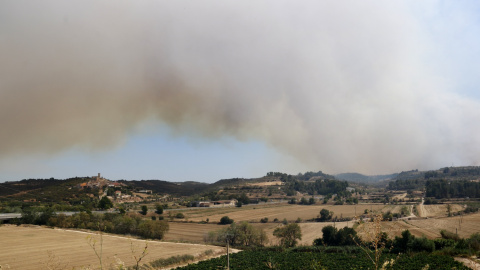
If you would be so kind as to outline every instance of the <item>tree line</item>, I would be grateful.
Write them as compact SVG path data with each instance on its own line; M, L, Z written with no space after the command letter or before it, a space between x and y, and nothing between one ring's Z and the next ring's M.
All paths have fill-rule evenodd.
M467 197L474 198L480 198L480 183L464 180L448 181L444 179L439 180L427 180L426 185L426 197L435 197L436 199L451 198L463 198Z
M70 228L87 229L97 231L103 231L109 233L133 235L151 239L163 239L164 235L169 229L169 225L166 221L160 220L148 220L138 216L112 213L98 214L94 214L90 212L82 212L69 216L62 214L57 214L50 208L45 208L42 212L38 212L31 209L24 209L21 218L13 221L13 223L22 224L44 225L62 228Z

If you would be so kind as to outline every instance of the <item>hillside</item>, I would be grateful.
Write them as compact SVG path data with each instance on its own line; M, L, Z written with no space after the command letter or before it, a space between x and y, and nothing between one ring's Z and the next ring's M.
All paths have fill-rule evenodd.
M61 180L52 178L48 179L27 179L19 181L0 183L0 199L10 201L28 201L32 202L36 201L51 202L67 202L71 203L83 196L89 197L92 195L98 195L98 191L94 191L90 188L76 188L82 183L88 182L92 178L84 177L77 177Z
M119 182L129 186L134 189L141 190L151 190L155 193L160 194L168 194L180 196L189 196L196 193L204 191L210 184L191 181L175 183L161 180L133 180L129 181L121 180L117 182Z
M375 183L381 181L390 180L396 178L399 174L397 173L385 175L377 175L371 176L365 175L358 173L343 173L335 175L335 178L346 181L362 183Z

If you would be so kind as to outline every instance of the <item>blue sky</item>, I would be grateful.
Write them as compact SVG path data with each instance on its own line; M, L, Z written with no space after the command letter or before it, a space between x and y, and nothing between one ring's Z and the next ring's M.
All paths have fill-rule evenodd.
M112 2L80 1L67 2L52 0L26 4L16 1L3 1L0 5L0 122L0 182L28 178L64 178L102 173L108 179L152 179L213 182L224 178L261 176L270 171L295 173L321 170L327 173L356 172L367 174L381 174L413 169L428 170L454 165L480 165L480 76L480 5L475 1L301 1L244 1L235 3L220 1L203 2L191 1Z

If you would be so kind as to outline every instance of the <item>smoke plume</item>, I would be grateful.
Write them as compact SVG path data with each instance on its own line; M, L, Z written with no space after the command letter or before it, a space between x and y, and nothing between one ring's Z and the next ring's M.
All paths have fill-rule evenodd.
M259 139L315 169L319 168L327 172L358 171L367 173L415 168L433 168L455 164L473 165L479 163L480 135L478 100L471 100L452 91L453 84L437 75L434 62L428 60L432 43L403 3L361 1L301 1L241 1L236 3L221 1L41 1L35 2L5 1L0 11L0 158L31 153L57 153L76 147L90 150L117 146L135 132L137 127L148 120L165 125L182 134L205 137L232 136L240 140Z

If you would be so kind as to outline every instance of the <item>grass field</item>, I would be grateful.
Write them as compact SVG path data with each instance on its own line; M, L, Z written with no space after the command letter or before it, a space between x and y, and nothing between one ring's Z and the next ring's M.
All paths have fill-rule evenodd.
M96 247L100 249L100 235L85 232L57 229L53 229L35 226L24 226L2 225L0 229L0 265L7 269L78 269L90 267L96 270L101 265L93 250L89 245L87 237L92 237L97 240ZM117 260L123 261L127 267L135 264L133 255L139 256L144 249L146 241L111 235L103 234L103 266L108 267L118 265ZM213 250L212 256L225 252L224 248L220 247L192 244L162 242L158 241L148 241L147 255L141 263L145 263L161 258L166 258L176 255L188 254L197 256L208 250Z

